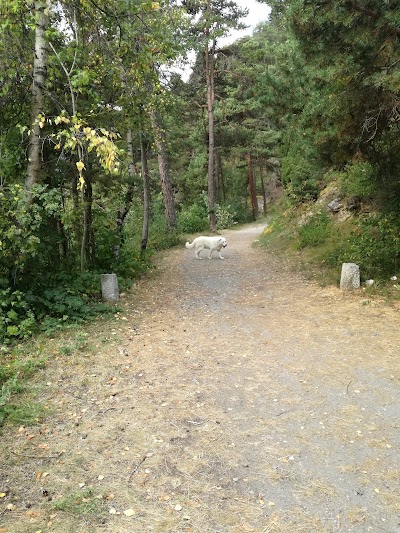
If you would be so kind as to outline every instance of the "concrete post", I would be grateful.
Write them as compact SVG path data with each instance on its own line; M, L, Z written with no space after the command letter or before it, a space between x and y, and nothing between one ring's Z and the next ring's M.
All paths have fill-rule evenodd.
M105 302L114 302L119 299L119 295L118 282L116 274L102 274L101 279L102 297Z
M360 276L359 265L352 263L343 263L342 266L340 285L340 289L345 290L350 290L355 289L360 287Z

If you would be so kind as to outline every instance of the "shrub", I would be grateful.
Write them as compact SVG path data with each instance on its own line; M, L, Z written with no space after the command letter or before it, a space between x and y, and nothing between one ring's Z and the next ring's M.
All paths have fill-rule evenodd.
M358 197L362 199L369 199L373 194L376 187L376 172L371 164L367 162L355 162L346 166L344 171L338 175L341 192L348 197Z
M235 212L230 205L224 206L217 204L215 209L217 229L222 230L220 229L225 229L231 227L235 224L237 224L236 216Z
M19 291L12 292L10 288L0 290L0 342L6 343L13 339L29 337L36 322L34 314L25 298L24 294Z
M312 159L300 154L287 155L282 162L282 172L281 176L288 195L296 204L311 200L315 200L318 196L319 190L317 175L318 171L315 164Z
M178 218L178 226L179 230L183 233L194 233L201 232L207 229L208 225L207 209L203 205L195 204L190 205L192 206L187 207L179 213Z
M358 220L358 228L353 231L349 238L349 243L346 256L339 258L344 262L354 262L359 264L363 278L377 278L381 277L387 279L391 276L399 272L400 260L400 238L398 221L396 217L380 213L366 215Z

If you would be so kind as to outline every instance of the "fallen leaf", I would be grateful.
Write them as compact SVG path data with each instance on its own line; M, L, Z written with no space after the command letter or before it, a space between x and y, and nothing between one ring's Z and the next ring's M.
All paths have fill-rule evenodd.
M114 515L115 515L117 511L116 510L115 508L111 507L109 510L109 514Z
M136 513L134 509L130 508L131 509L128 509L124 511L123 512L124 515L130 517L130 516L134 516Z
M181 511L182 510L182 506L178 504L176 504L174 509L177 511Z
M99 475L98 478L98 480L103 480L105 476L103 475Z
M7 494L3 492L0 493L0 498L4 498Z

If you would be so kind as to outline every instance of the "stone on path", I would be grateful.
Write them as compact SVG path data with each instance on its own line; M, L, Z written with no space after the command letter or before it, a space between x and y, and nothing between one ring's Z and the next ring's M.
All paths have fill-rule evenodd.
M340 285L340 289L345 290L350 290L355 289L360 287L360 275L359 266L354 263L343 263L342 266Z
M102 297L104 301L109 302L116 302L119 298L118 282L116 274L102 274L101 279Z

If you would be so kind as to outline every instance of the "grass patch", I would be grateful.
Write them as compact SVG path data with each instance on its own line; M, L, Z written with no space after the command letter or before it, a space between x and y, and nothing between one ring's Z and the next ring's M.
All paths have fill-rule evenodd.
M40 423L43 419L46 411L41 404L34 402L28 402L20 403L12 402L3 407L3 418L7 418L8 422L15 425L22 425L26 426ZM0 410L0 418L1 416L1 408Z
M88 488L83 491L79 491L68 495L53 504L52 508L56 511L62 511L74 515L95 517L99 518L105 509L104 503L101 495L95 495L93 488Z
M307 247L315 247L323 245L327 240L331 232L330 220L327 213L319 212L308 219L300 228L298 232L299 244L298 243L299 249L303 249Z
M22 403L18 398L19 395L27 390L26 383L38 370L44 367L46 363L44 358L31 357L23 359L16 348L10 355L4 354L0 357L0 427L7 418L11 423L28 425L38 423L43 417L45 409L35 402L28 402Z

